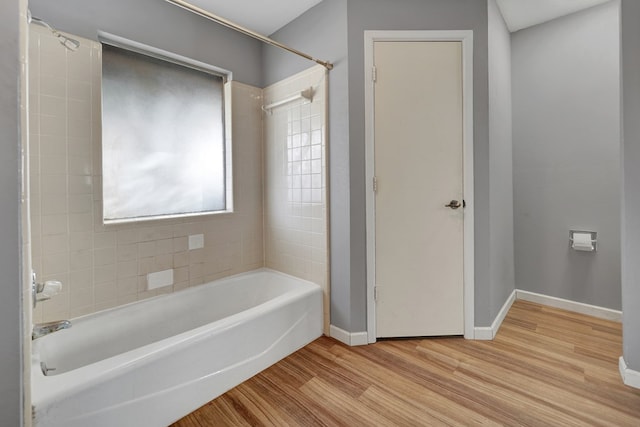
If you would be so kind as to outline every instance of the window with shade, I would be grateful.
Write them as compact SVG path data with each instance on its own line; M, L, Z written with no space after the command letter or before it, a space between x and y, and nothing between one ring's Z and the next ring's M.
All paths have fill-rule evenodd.
M103 40L102 51L102 131L103 219L105 223L127 222L161 218L199 215L232 211L230 139L225 124L225 102L226 76L194 64L185 62L185 58L156 56L107 44Z

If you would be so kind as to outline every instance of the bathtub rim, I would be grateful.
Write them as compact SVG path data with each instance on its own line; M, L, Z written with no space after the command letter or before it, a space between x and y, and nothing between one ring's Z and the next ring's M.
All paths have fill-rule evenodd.
M37 340L33 344L31 358L31 369L32 405L36 411L41 407L46 407L75 393L80 389L87 389L120 375L128 374L141 364L152 363L160 358L180 351L188 344L199 342L242 323L301 299L308 295L315 293L323 294L320 285L282 272L263 267L223 278L173 293L160 295L147 299L126 304L75 318L71 320L90 319L103 314L146 303L157 302L177 294L197 293L204 286L216 287L245 277L267 273L292 279L303 284L301 288L283 294L248 309L218 320L163 339L56 375L46 376L42 371L40 365L41 360Z
M261 273L272 273L277 276L281 276L291 280L315 286L321 286L313 282L276 270L266 267L262 267L224 277L176 291L153 296L148 298L119 305L102 310L87 314L68 319L71 321L72 325L76 322L83 322L96 316L119 311L132 306L148 303L162 299L169 298L174 295L187 295L198 292L203 287L214 287L221 286L227 282L237 281L248 276L252 276ZM33 341L34 345L39 342L39 339Z

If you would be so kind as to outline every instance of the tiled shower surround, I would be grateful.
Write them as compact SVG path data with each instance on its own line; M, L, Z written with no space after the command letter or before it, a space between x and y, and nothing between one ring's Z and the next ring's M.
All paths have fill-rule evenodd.
M100 44L82 38L78 52L69 52L43 28L32 26L30 46L31 210L33 266L41 281L56 279L63 282L63 292L49 301L39 304L34 313L35 322L74 317L150 297L159 293L175 291L223 277L263 266L262 194L261 89L233 83L232 94L235 213L107 226L102 224L101 209ZM173 268L175 285L147 292L146 274ZM188 251L188 235L204 234L205 248Z
M328 289L327 234L327 188L325 132L326 128L326 69L321 66L316 66L264 89L264 103L269 104L312 88L313 102L301 100L274 108L264 116L265 178L265 213L265 252L266 266L320 284L324 290ZM325 291L324 311L325 334L328 330L329 308L329 293Z
M292 104L273 111L273 116L262 115L263 90L232 82L232 115L234 212L181 219L168 219L125 224L102 225L101 176L100 43L73 36L82 42L78 52L69 52L45 29L31 24L29 49L30 121L30 190L33 267L40 281L61 280L64 291L49 301L39 303L33 314L34 322L71 318L165 293L173 292L223 277L266 266L316 282L325 288L325 311L328 307L326 207L326 171L324 165L324 112L324 79L319 87L317 68L267 89L275 95L293 90L292 84L317 85L314 103L303 106ZM319 174L317 161L311 174L290 174L293 193L281 198L282 188L272 168L286 167L285 163L271 162L277 154L294 155L293 138L311 142L315 158L322 162ZM174 269L174 285L147 292L147 273ZM279 134L276 142L263 129L263 117L268 128L274 117L280 117L285 128L294 129L294 134ZM204 249L188 250L188 235L204 234ZM263 173L263 144L266 150ZM320 158L317 151L320 146L323 151ZM276 92L280 84L283 92Z

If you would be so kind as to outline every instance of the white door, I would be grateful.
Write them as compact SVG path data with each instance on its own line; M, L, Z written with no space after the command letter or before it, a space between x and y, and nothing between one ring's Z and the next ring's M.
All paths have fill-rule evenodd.
M463 120L462 43L455 41L430 42L376 41L374 45L374 65L375 69L374 102L375 231L376 327L377 337L402 337L464 334L463 259L463 207L454 208L463 202ZM447 207L453 199L459 202Z

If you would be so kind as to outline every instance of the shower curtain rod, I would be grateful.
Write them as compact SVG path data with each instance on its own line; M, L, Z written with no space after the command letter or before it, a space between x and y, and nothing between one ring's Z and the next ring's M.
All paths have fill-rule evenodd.
M251 30L196 6L183 0L165 0L168 2L192 12L222 25L232 29L268 44L282 49L288 51L304 58L322 65L329 70L333 69L333 64L330 62L317 59L307 54L285 45Z

